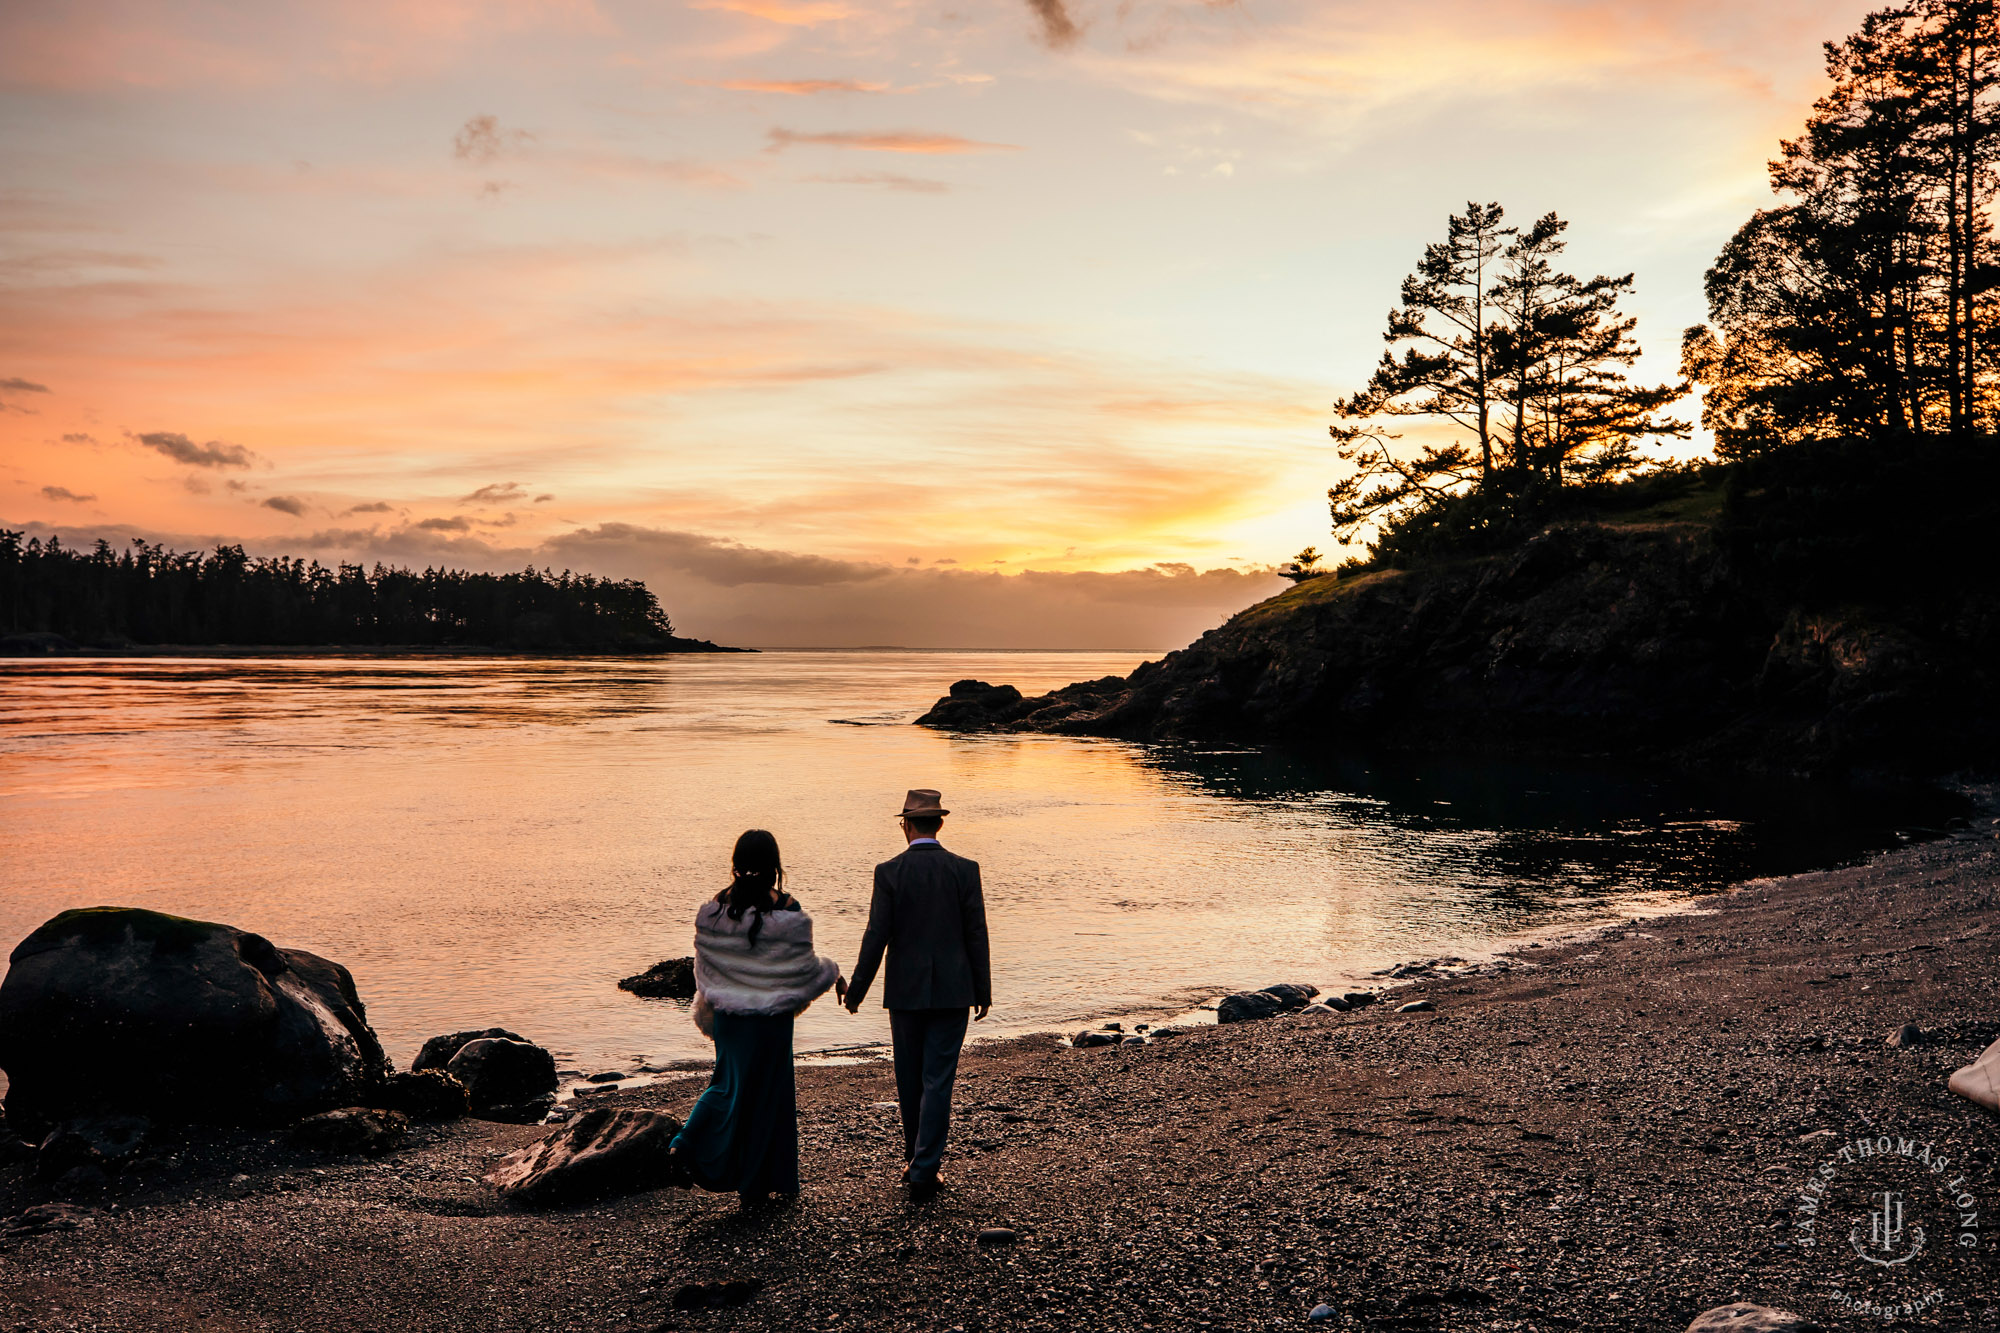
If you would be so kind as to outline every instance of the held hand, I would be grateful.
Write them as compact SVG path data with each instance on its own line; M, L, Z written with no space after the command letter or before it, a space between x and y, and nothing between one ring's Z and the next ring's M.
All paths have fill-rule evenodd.
M987 1017L991 1007L990 1004L980 1004L975 1007L975 1011L973 1017L975 1021L982 1021Z
M837 1001L844 1004L848 988L847 981L844 975L836 977L835 990Z

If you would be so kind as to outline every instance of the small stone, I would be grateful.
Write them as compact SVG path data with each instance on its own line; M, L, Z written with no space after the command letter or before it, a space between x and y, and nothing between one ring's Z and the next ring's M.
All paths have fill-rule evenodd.
M1926 1032L1914 1023L1905 1023L1888 1036L1886 1044L1893 1048L1906 1049L1921 1045L1926 1040Z
M1102 1025L1101 1030L1109 1032L1119 1033L1123 1033L1123 1025L1119 1022L1108 1022Z
M309 1117L293 1126L287 1138L295 1147L318 1151L378 1155L394 1148L408 1133L409 1119L398 1111L349 1106Z
M1373 992L1359 991L1344 992L1340 997L1350 1009L1364 1007L1376 1002L1377 997Z
M1328 1008L1338 1012L1345 1012L1354 1007L1344 996L1328 994L1322 997L1318 1002Z
M1217 1023L1225 1024L1265 1019L1284 1011L1286 1007L1282 999L1267 992L1241 992L1224 997L1217 1006Z
M1435 1006L1431 1001L1425 1000L1417 1000L1399 1006L1394 1012L1399 1013L1417 1013L1434 1012Z
M977 1235L978 1245L993 1246L1013 1244L1018 1238L1018 1233L1011 1227L988 1227L980 1230Z
M1688 1327L1687 1333L1823 1333L1821 1325L1788 1311L1749 1304L1734 1304L1709 1310L1696 1317Z
M607 1083L619 1081L627 1076L621 1071L610 1070L593 1073L586 1076L586 1081L595 1084Z
M1129 1046L1135 1045L1142 1046L1146 1044L1146 1040L1142 1035L1127 1035L1123 1040L1121 1044Z
M1329 1321L1336 1317L1337 1311L1330 1304L1322 1303L1312 1308L1308 1316L1310 1322L1321 1323Z
M1079 1033L1072 1040L1072 1045L1079 1049L1087 1049L1115 1045L1119 1039L1110 1033L1096 1031Z

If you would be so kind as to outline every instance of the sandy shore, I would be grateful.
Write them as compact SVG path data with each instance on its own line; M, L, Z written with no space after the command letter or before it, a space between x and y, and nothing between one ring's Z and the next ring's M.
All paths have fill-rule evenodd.
M2000 1034L2000 832L1991 793L1973 827L1848 868L1750 885L1698 912L1615 928L1587 941L1521 950L1507 972L1416 981L1394 1000L1430 999L1430 1014L1371 1009L1194 1030L1144 1046L1075 1050L1045 1036L997 1042L967 1052L947 1193L921 1209L902 1202L889 1071L880 1061L800 1071L806 1193L790 1209L745 1217L733 1198L662 1191L560 1214L511 1211L476 1179L493 1159L543 1131L474 1121L417 1129L405 1148L381 1160L300 1157L268 1135L218 1136L154 1162L73 1229L0 1245L0 1331L215 1330L806 1330L1599 1329L1680 1332L1698 1311L1739 1298L1790 1307L1833 1328L2000 1329L2000 1120L1946 1093L1945 1076ZM1883 1133L1937 1145L1981 1204L1971 1247L1934 1227L1929 1252L1905 1267L1860 1264L1830 1203L1825 1245L1802 1246L1800 1188L1841 1144ZM675 1310L673 1296L687 1284L739 1278L766 1284L739 1309ZM1834 1293L1932 1301L1921 1313L1893 1320L1843 1313ZM700 1083L694 1078L610 1095L616 1102L685 1111ZM22 1165L0 1169L0 1216L43 1201ZM1883 1038L1906 1022L1932 1031L1925 1045L1893 1050ZM978 1245L979 1230L1013 1227L1013 1244Z

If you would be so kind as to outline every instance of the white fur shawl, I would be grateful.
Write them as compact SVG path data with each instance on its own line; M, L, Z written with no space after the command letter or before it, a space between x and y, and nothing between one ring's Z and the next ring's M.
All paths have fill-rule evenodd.
M715 1010L733 1014L773 1015L797 1012L834 985L840 969L834 961L814 954L812 920L805 911L766 911L754 950L747 941L754 915L747 910L740 920L730 920L724 904L711 900L696 914L695 975L698 990L697 1011L703 999Z

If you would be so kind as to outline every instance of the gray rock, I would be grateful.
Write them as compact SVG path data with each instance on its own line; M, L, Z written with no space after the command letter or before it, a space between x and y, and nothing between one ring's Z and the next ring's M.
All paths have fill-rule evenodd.
M1152 1029L1149 1035L1156 1040L1182 1035L1183 1029L1170 1026L1163 1026Z
M397 1147L409 1132L409 1118L399 1111L350 1106L305 1118L293 1127L287 1136L293 1146L314 1151L379 1155Z
M554 1057L545 1049L523 1040L500 1038L479 1038L463 1045L448 1063L446 1070L466 1086L473 1116L486 1119L525 1120L534 1106L541 1105L531 1118L538 1119L548 1111L558 1084Z
M1712 1309L1697 1316L1688 1328L1687 1333L1823 1333L1821 1325L1787 1311L1749 1304L1734 1304Z
M36 1174L44 1180L56 1180L79 1168L93 1168L107 1175L120 1171L140 1155L152 1136L152 1123L140 1116L83 1117L64 1123L45 1137L36 1155Z
M1365 991L1350 991L1342 994L1341 998L1349 1008L1360 1008L1375 1003L1378 997L1374 993Z
M617 983L617 987L642 997L659 998L692 999L696 990L692 957L662 960L643 973L624 978Z
M1397 1007L1395 1013L1421 1013L1434 1011L1435 1007L1431 1001L1425 1000L1418 1000L1409 1002Z
M526 1038L512 1031L496 1027L486 1029L459 1031L434 1037L426 1041L411 1065L412 1073L432 1069L445 1069L451 1060L466 1044L484 1037L524 1042Z
M61 1231L76 1230L94 1225L97 1210L62 1202L52 1202L32 1206L12 1216L0 1220L0 1240L11 1240Z
M1124 1029L1121 1022L1108 1022L1101 1025L1101 1030L1116 1033L1122 1033Z
M1224 1024L1265 1019L1285 1011L1282 1001L1266 992L1242 992L1223 997L1217 1008L1217 1022Z
M527 1207L561 1207L688 1182L685 1173L673 1160L669 1146L682 1123L664 1112L628 1108L591 1107L539 1142L502 1159L485 1177L508 1201Z
M1337 1311L1330 1304L1322 1303L1315 1306L1308 1314L1308 1319L1316 1324L1330 1321L1336 1317Z
M466 1116L471 1108L467 1088L454 1076L440 1067L394 1074L387 1081L381 1101L386 1108L402 1112L415 1121L443 1121Z
M1329 994L1319 997L1317 1002L1337 1012L1348 1012L1352 1007L1344 997L1338 995Z
M1290 984L1281 983L1263 988L1260 993L1274 997L1279 1001L1284 1011L1293 1011L1301 1009L1319 993L1316 987L1308 985Z
M1146 1044L1146 1039L1142 1036L1134 1034L1123 1037L1121 1044L1128 1046L1142 1046Z
M1110 1033L1099 1031L1081 1032L1072 1038L1072 1045L1081 1050L1118 1044L1119 1038Z
M374 1097L390 1068L346 968L233 927L140 909L105 907L65 911L39 927L14 949L0 992L0 1066L8 1075L7 1111L16 1132L38 1139L62 1122L91 1116L132 1115L162 1123L267 1124Z

